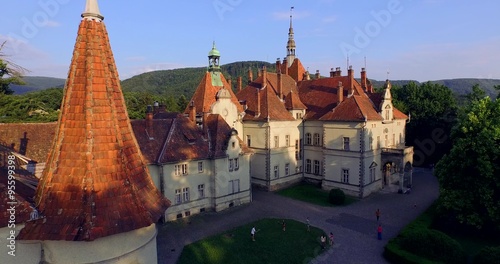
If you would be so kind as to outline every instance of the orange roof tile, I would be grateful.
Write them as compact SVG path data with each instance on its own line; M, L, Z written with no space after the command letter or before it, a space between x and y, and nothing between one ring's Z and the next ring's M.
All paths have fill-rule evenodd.
M294 110L298 109L302 110L303 109L307 109L307 108L302 102L299 97L298 93L292 92L288 94L285 99L285 103L286 109L290 110L294 109Z
M300 60L301 59L295 58L294 61L288 70L288 75L289 75L297 82L303 80L303 76L306 71Z
M148 226L156 222L170 204L160 193L151 180L147 167L131 128L108 36L104 23L84 18L80 24L61 109L61 113L51 151L41 180L36 192L35 201L42 218L27 222L25 228L21 230L18 239L25 240L58 240L87 241Z
M285 107L284 103L277 96L272 80L273 73L267 73L268 78L266 80L264 89L262 84L264 77L260 76L236 95L240 101L246 101L247 107L246 113L243 119L245 121L264 121L268 120L281 121L288 121L295 120L289 111ZM259 90L260 102L260 112L257 104L258 100L257 95L257 90ZM283 91L287 90L291 91L295 88L285 88L285 83L283 83ZM273 77L277 77L275 73Z
M216 74L220 74L221 80L224 86L213 86L212 81L211 73L207 71L202 79L199 84L190 101L190 102L194 102L194 105L196 108L197 113L210 113L211 107L217 100L216 95L222 88L226 88L230 92L232 101L236 106L240 113L244 111L242 106L239 104L238 100L227 81L221 72ZM184 113L188 114L190 110L190 105L189 103L184 112Z
M55 134L55 128L58 123L55 122L51 123L24 123L0 124L0 144L28 157L37 162L46 162L48 151L52 144L52 140Z

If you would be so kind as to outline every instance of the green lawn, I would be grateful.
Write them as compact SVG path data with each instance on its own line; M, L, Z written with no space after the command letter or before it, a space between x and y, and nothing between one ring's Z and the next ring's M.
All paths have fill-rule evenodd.
M309 184L300 184L295 186L294 186L278 191L277 194L306 202L318 205L327 207L331 207L336 206L328 202L328 198L329 192L322 189L316 186ZM346 195L346 200L344 205L349 205L359 200L355 198Z
M281 219L263 219L256 222L241 226L218 235L212 236L184 247L180 257L178 263L183 264L206 263L206 264L231 263L284 263L288 264L295 263L306 263L321 252L320 237L322 234L326 235L323 231L312 226L308 232L305 224L293 220L285 219L286 225L286 231L282 230ZM256 241L251 241L250 232L253 225L258 231L255 237Z

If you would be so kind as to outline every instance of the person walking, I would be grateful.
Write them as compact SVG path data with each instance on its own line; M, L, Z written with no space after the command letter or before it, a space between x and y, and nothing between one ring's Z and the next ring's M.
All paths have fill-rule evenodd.
M307 230L309 233L310 229L310 222L308 216L306 219Z
M333 234L331 231L329 235L329 240L330 246L333 246L334 243L333 238Z
M251 230L251 237L252 241L255 241L255 236L256 230L254 225Z
M283 218L282 225L282 230L285 231L286 229L286 224L284 219Z
M379 224L377 230L378 240L382 240L382 228L381 224Z
M377 222L378 222L381 214L380 209L377 209L375 213Z
M320 240L321 242L321 248L324 250L326 246L326 236L322 235L321 236Z

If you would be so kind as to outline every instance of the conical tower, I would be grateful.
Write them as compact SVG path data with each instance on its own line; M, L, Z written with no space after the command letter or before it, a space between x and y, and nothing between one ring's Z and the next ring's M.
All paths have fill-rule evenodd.
M294 38L294 34L292 22L293 18L291 13L290 15L290 23L288 36L287 47L286 45L287 53L287 57L286 55L287 61L287 67L291 67L295 59L296 45ZM293 8L293 6L291 9L292 12Z
M28 222L18 236L18 240L43 240L90 241L151 226L162 216L170 202L163 197L153 183L133 132L127 112L118 74L104 23L97 4L97 0L87 0L86 9L82 15L70 68L65 88L55 139L42 177L36 192L35 201L41 218Z

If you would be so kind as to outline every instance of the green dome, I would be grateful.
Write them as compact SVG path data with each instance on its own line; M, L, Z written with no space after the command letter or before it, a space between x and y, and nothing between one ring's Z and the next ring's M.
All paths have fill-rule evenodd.
M208 56L211 57L220 57L220 52L216 49L215 42L214 41L213 46L212 50L209 52Z

